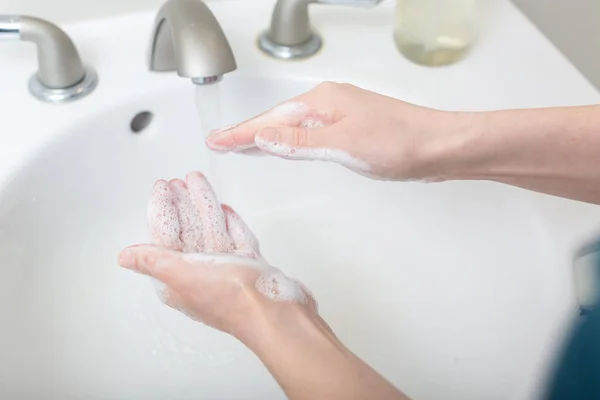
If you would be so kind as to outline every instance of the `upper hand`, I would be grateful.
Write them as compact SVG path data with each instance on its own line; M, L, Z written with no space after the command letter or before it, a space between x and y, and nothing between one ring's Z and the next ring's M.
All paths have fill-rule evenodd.
M430 161L437 148L437 140L451 125L453 114L418 106L349 85L326 82L308 92L281 104L265 113L236 126L213 132L206 141L208 147L219 152L245 152L256 147L266 153L283 158L297 160L319 160L336 162L360 174L377 179L394 180L423 180L432 181L443 180Z

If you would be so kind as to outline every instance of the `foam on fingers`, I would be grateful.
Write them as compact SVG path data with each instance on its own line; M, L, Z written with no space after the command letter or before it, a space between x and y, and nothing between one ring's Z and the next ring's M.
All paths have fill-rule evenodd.
M196 208L192 202L186 183L179 179L175 179L168 182L175 198L175 204L177 209L180 226L180 236L183 246L182 252L201 252L204 248L204 239L202 233L202 221Z
M202 222L202 236L204 239L204 252L215 253L227 253L232 251L232 242L227 232L226 219L223 211L209 182L204 175L199 172L190 172L186 178L186 182L192 204L194 205Z
M227 264L250 268L261 271L265 271L271 268L263 259L254 259L240 256L236 254L192 253L182 254L182 260L193 266L200 264L213 267Z
M345 151L337 149L300 147L273 140L269 137L273 135L270 128L255 137L255 142L258 148L271 155L290 160L323 161L333 162L346 167L353 171L366 176L373 176L372 168L368 163L351 155Z
M324 120L328 120L329 118L319 115L304 103L295 101L288 101L277 106L247 121L240 124L213 131L206 141L206 144L215 151L226 152L230 151L239 153L255 155L262 152L252 152L251 150L256 148L254 138L257 133L265 127L274 126L279 126L294 127L301 126L309 128L316 128L326 126Z
M181 231L175 197L167 182L163 180L160 180L155 183L151 196L147 211L150 237L153 244L174 250L181 251L183 248L183 244L180 239L180 231Z
M259 243L257 238L237 213L229 206L224 204L222 207L225 214L228 232L233 242L234 249L234 253L242 257L259 258L260 256Z

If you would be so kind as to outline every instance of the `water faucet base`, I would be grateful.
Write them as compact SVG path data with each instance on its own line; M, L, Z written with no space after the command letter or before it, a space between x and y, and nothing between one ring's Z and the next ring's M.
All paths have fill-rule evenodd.
M267 54L277 59L297 59L306 58L316 53L322 47L322 40L311 26L309 18L309 5L316 4L342 5L364 7L374 7L383 0L278 0L275 5L271 19L271 24L268 32L262 34L258 39L259 48Z
M258 47L266 54L277 59L290 60L307 58L317 53L321 49L323 42L321 38L318 34L313 32L309 40L301 44L292 46L287 46L276 43L270 37L270 31L265 31L258 37Z
M207 85L220 82L222 80L223 76L224 75L218 75L216 76L191 78L192 83L196 85Z
M29 82L29 92L37 99L47 103L58 104L70 102L84 97L93 92L97 85L98 81L97 73L92 69L88 67L85 70L84 78L76 84L66 88L57 89L48 87L41 83L41 82L36 74L32 76Z

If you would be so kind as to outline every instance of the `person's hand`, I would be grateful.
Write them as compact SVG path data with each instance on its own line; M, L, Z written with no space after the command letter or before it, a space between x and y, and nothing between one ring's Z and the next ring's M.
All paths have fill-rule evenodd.
M123 250L119 257L119 264L123 267L152 277L163 284L161 298L168 305L203 323L247 341L254 333L254 322L268 315L278 315L290 308L301 308L305 314L317 316L316 303L307 288L266 263L261 256L257 239L235 211L228 206L219 204L209 183L201 173L193 172L186 177L186 182L176 179L169 182L162 180L155 184L148 209L149 230L153 244L136 245Z
M438 141L454 124L456 114L431 109L414 105L358 88L352 85L327 82L306 93L288 101L254 118L235 126L212 132L206 141L207 146L215 151L245 153L257 147L265 153L288 159L333 161L345 166L358 173L372 178L388 180L418 180L433 181L444 180L433 161Z
M292 400L325 399L360 399L373 398L407 400L405 396L353 354L339 341L326 323L318 315L316 302L304 286L265 263L260 253L258 242L248 227L230 207L219 205L211 186L202 174L193 172L187 175L186 180L158 181L155 185L148 210L149 227L153 243L129 247L121 252L118 262L122 267L150 276L164 284L161 297L166 304L201 322L232 335L244 343L258 356L280 385L288 398Z

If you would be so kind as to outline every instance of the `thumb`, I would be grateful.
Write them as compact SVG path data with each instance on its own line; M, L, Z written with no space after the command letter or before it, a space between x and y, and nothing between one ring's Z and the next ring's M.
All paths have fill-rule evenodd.
M131 270L135 272L154 277L162 281L169 270L176 266L181 262L181 258L177 252L152 245L145 244L128 247L119 254L118 262L121 267Z
M288 159L303 160L331 160L330 155L332 151L339 148L338 143L338 138L332 131L331 127L318 128L314 129L305 127L289 127L281 126L276 128L272 127L265 128L259 131L255 138L255 144L263 151L271 155Z

